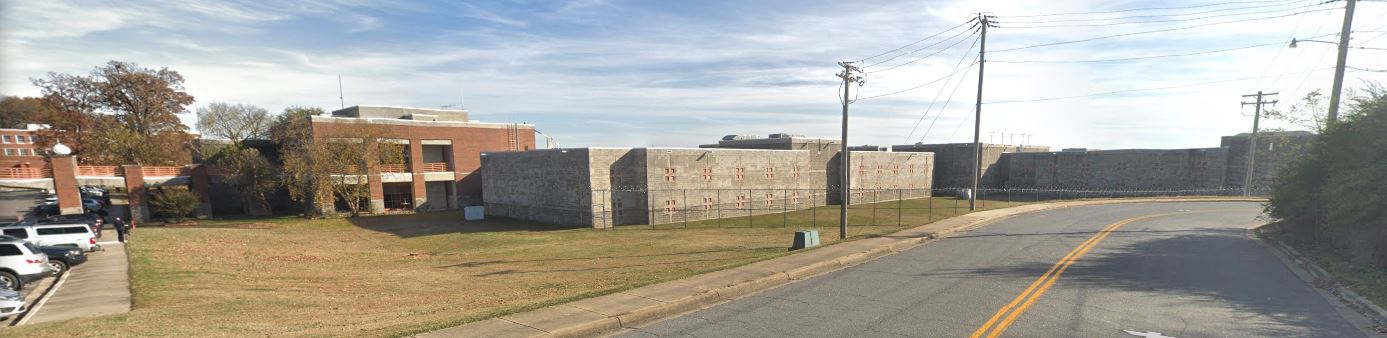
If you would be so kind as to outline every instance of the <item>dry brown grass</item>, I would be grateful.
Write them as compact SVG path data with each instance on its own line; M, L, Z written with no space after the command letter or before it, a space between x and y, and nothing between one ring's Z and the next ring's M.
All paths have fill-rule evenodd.
M613 230L557 229L508 220L462 223L459 212L304 221L288 219L213 222L193 227L141 227L130 243L135 309L124 314L10 328L0 332L5 336L400 336L684 277L784 255L797 227L709 228L670 230L624 229ZM902 228L895 226L855 226L850 233L856 238L892 232ZM837 241L833 229L826 226L822 238L826 245ZM822 216L837 214L820 210Z

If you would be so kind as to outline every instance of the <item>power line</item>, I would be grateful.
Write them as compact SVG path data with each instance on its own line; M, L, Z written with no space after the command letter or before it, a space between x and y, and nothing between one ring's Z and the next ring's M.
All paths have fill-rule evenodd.
M944 106L942 106L940 111L935 115L927 129L920 139L922 141L929 135L933 127L940 116L946 111L948 106L952 101L952 99L957 92L965 81L961 81L956 84L954 89L951 92L948 98L944 102ZM971 71L971 66L969 68ZM965 71L965 76L967 73ZM970 115L972 112L970 110Z
M989 60L989 62L1022 64L1025 63L1093 63L1134 61L1151 59L1192 56L1217 53L1277 45L1286 46L1286 42L1281 41L1275 42L1215 50L1185 53L1122 58L1102 59L1076 60Z
M866 73L875 73L888 71L899 67L917 62L933 56L948 50L967 40L966 39L961 39L939 50L924 56L910 60L906 62L888 67L884 69L872 71L866 71ZM865 68L863 69L889 61L896 57L862 67ZM929 47L929 46L909 52L897 56L912 54ZM960 34L949 38L950 39L961 35L962 31ZM978 39L974 38L974 45ZM968 36L972 36L976 34L971 34ZM940 41L941 43L948 40Z
M1142 16L1135 16L1119 18L1103 19L1093 19L1042 21L1007 21L1008 28L1041 28L1064 27L1093 27L1156 23L1161 23L1195 21L1223 17L1252 15L1269 14L1283 12L1290 10L1297 10L1301 8L1299 6L1291 8L1283 8L1272 10L1252 12L1230 13L1210 15L1200 17L1134 21L1099 23L1073 24L1044 25L1048 23L1077 21L1078 22L1106 21L1127 20L1134 18L1151 17L1159 17L1178 16L1176 15ZM1281 5L1275 6L1265 6L1238 8L1243 9L1276 7ZM1191 15L1214 12L1225 11L1219 10L1179 15ZM1043 24L1032 26L1027 24ZM1013 24L1020 24L1020 26L1013 26ZM1318 5L1323 4L1311 4L1311 6ZM1304 0L1297 2L1304 2Z
M870 96L861 98L860 100L867 100L882 97L898 94L910 91L924 87L933 84L951 77L959 72L955 71L945 77L941 77L931 81L912 87L884 94ZM970 64L970 66L978 63L976 59Z
M860 63L875 58L907 48L948 32L952 31L960 27L963 27L971 22L967 21L939 32L916 41L896 48L888 51L884 52L859 60Z
M1255 18L1216 22L1173 28L1148 31L1144 31L1110 35L1084 39L1048 43L1018 47L997 50L993 52L1003 52L1035 48L1069 44L1087 42L1118 37L1146 34L1167 32L1183 30L1217 25L1266 20L1287 17L1312 12L1326 11L1338 9L1338 7L1333 8L1329 8L1313 10L1303 12Z
M946 80L934 97L930 104L915 124L906 138L903 144L907 144L914 134L918 127L929 114L933 107L938 101L939 98L947 87L953 76L962 65L962 64L972 52L972 48L971 47L960 56L960 57L954 68L955 72L950 74L950 78ZM976 63L970 63L964 72L965 77ZM960 80L960 84L964 81ZM951 100L952 95L951 93L950 98Z
M1253 80L1258 77L1247 77L1241 78L1210 81L1195 83L1171 86L1148 88L1129 89L1080 95L1018 100L1008 100L985 102L985 104L995 104L1024 103L1050 101L1092 97L1135 92L1151 91L1175 89L1194 87L1213 84ZM1331 69L1333 68L1322 68L1309 71L1307 72L1314 72L1320 70Z
M1004 16L1002 17L1015 17L1019 18L1032 17L1044 17L1057 16L1080 15L1105 14L1144 11L1169 10L1202 8L1228 5L1258 3L1280 3L1291 2L1284 0L1257 0L1253 1L1240 1L1213 3L1200 5L1173 7L1162 7L1140 8L1105 11L1083 12L1057 13L1026 15Z
M1288 45L1283 44L1278 49L1261 73L1258 79L1253 85L1253 87L1260 86L1263 80L1269 73L1275 63L1288 47ZM1287 39L1294 39L1300 27L1303 23L1306 16L1303 10L1300 16L1299 14L1296 24L1293 28ZM1320 28L1317 28L1315 33L1318 34ZM1307 12L1310 6L1306 6L1305 9ZM1279 75L1276 81L1279 81L1280 77Z

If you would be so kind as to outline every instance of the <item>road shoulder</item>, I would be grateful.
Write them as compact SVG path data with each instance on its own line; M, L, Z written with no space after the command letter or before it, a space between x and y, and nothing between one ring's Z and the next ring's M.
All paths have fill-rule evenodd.
M1342 317L1367 336L1379 336L1387 333L1387 311L1347 287L1335 282L1333 276L1320 267L1312 260L1284 243L1263 233L1261 227L1268 224L1259 224L1248 230L1247 236L1264 246L1298 277L1334 307Z

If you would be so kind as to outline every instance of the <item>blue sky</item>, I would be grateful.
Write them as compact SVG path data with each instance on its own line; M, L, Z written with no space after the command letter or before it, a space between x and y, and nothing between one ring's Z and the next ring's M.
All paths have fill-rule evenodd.
M290 105L339 108L337 78L342 76L346 103L428 107L464 104L477 121L532 123L567 146L694 146L730 134L794 133L837 138L840 112L836 60L859 60L953 27L981 10L996 14L1001 27L989 32L985 100L982 140L996 133L1029 134L1030 143L1056 147L1153 148L1217 146L1218 137L1250 129L1250 108L1239 107L1240 95L1258 91L1281 92L1282 107L1314 88L1329 90L1334 46L1308 43L1297 49L1283 48L1290 37L1314 37L1338 31L1341 3L1314 6L1312 0L1237 4L1190 9L1072 16L1022 17L1035 14L1204 5L1212 1L764 1L438 1L319 0L278 2L244 1L0 1L0 95L34 95L39 92L28 81L47 72L84 73L111 58L177 70L187 78L187 90L199 100L194 108L216 101L255 104L277 112ZM852 107L852 144L970 141L976 70L901 94L857 101ZM860 97L891 93L944 77L973 60L966 33L938 55L887 71L879 70L934 52L932 48L871 67ZM1353 46L1386 47L1387 3L1369 2L1359 4ZM1222 18L1090 27L1023 28L1081 22L1024 23L1084 18L1089 23L1113 23L1116 16L1204 12ZM1270 16L1284 17L1009 51L1015 47ZM1210 54L1109 63L1008 63L1002 61L1091 60L1200 52L1251 46L1264 46ZM1358 68L1387 69L1387 51L1353 50L1348 64ZM1349 71L1348 86L1387 79L1387 72ZM1210 82L1204 85L1036 102L1010 102L1140 89L1177 87ZM942 101L959 88L945 108Z

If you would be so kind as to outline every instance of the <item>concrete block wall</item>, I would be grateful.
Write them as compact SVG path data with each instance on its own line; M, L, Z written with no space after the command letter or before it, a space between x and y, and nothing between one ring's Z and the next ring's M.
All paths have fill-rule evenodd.
M1281 168L1305 150L1314 139L1316 134L1302 131L1290 131L1286 132L1264 132L1258 134L1254 179L1253 186L1254 190L1268 190ZM1228 148L1226 184L1229 188L1241 189L1245 184L1247 158L1250 139L1250 133L1222 137L1220 145Z
M851 176L853 195L850 200L851 204L860 204L905 199L929 197L931 193L935 163L933 153L907 152L853 151L851 155L851 167L853 171Z
M486 174L482 176L482 193L488 197L483 204L487 215L539 221L548 223L584 226L592 226L593 214L589 153L587 149L564 149L515 152L491 152L481 157L481 167Z
M951 143L947 144L926 144L894 145L891 149L896 152L934 152L935 168L933 187L940 188L966 188L972 186L972 176L975 159L975 151L972 143ZM1042 152L1049 151L1049 147L1041 146L1025 146L983 143L982 148L982 178L978 185L983 188L996 188L1004 186L1006 181L1007 163L1000 160L1004 153L1031 152Z
M1005 181L1006 187L1019 188L1115 190L1139 190L1148 189L1171 190L1218 189L1224 188L1228 148L1197 148L1193 149L1139 149L1026 153L1009 153L1004 156L1008 169Z

